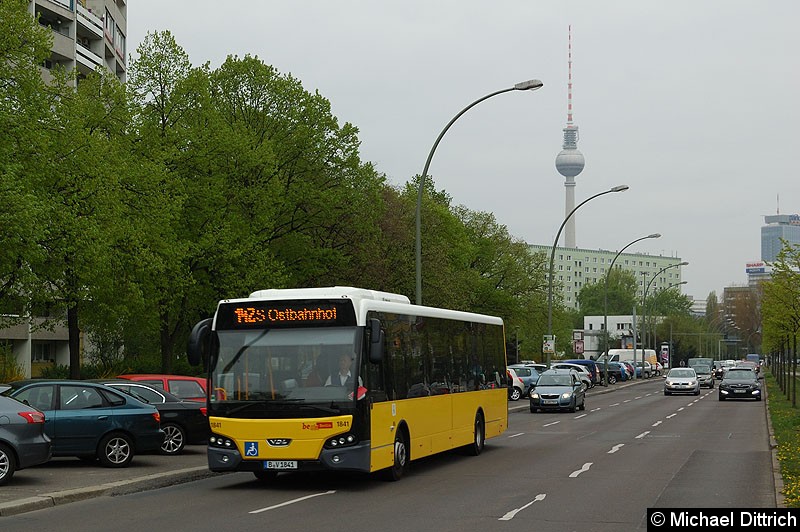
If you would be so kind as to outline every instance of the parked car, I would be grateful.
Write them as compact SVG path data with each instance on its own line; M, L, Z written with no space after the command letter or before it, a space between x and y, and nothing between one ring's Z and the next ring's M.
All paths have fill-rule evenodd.
M524 383L520 377L517 374L513 368L507 368L507 372L509 380L509 386L508 393L510 401L518 401L522 396L526 388Z
M650 363L646 361L637 360L634 365L634 360L627 360L623 362L628 366L636 368L636 378L644 378L646 379L652 377L652 367Z
M592 384L599 384L602 382L602 378L598 370L597 365L594 360L588 359L568 359L561 362L569 363L578 364L583 366L587 368L592 379Z
M530 405L530 410L533 414L539 410L568 410L573 413L578 409L585 410L585 387L576 372L566 369L551 369L542 373L539 378L529 397Z
M551 369L565 369L575 371L578 375L585 388L588 389L594 386L594 384L590 373L587 367L582 365L564 362L553 362L551 365Z
M154 406L146 404L131 396L97 383L71 380L23 380L9 383L11 387L3 393L38 409L45 414L44 432L52 441L52 456L74 456L84 459L99 459L102 465L108 467L128 467L136 453L159 452L165 435L160 426L160 414Z
M760 402L761 398L761 386L757 375L753 369L745 367L734 367L726 371L722 381L720 382L718 395L720 402L727 399L746 398L753 398Z
M17 471L46 462L51 458L52 452L51 441L44 432L45 414L39 410L10 397L0 396L0 486L7 484Z
M531 388L539 377L540 373L536 368L523 364L513 364L508 367L514 370L517 375L522 381L524 386L523 397L527 396Z
M709 366L703 365L697 365L693 368L697 375L699 383L701 388L706 387L713 389L715 384L715 377L713 372Z
M122 379L115 380L96 380L102 384L127 393L142 401L154 405L159 412L161 428L165 434L165 438L161 446L161 453L167 455L176 455L182 453L186 445L206 443L210 434L210 428L207 415L207 409L205 405L196 401L187 401L156 387L144 383Z
M674 368L670 370L666 377L664 385L664 396L680 393L690 393L696 395L700 395L700 384L694 369L685 367L683 368Z
M617 362L608 362L608 384L615 384L618 382L627 380L627 372L621 364ZM606 371L605 366L602 362L596 362L599 372L604 376Z
M182 399L206 403L207 381L205 378L191 376L160 374L125 374L117 376L119 378L142 382L162 389Z

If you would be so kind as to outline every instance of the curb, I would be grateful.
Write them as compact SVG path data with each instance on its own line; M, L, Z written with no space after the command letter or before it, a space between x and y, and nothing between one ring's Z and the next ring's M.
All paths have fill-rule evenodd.
M771 421L771 415L769 407L769 395L767 383L765 381L761 389L764 395L765 407L765 413L767 425L769 441L768 442L771 456L773 480L775 492L776 508L786 508L785 500L785 496L783 495L784 485L783 479L781 474L780 463L777 456L778 443L774 435L774 431Z
M0 516L10 516L101 496L114 496L138 492L148 489L154 489L188 482L222 474L211 472L205 465L190 468L148 475L131 479L107 483L99 485L54 492L0 504Z

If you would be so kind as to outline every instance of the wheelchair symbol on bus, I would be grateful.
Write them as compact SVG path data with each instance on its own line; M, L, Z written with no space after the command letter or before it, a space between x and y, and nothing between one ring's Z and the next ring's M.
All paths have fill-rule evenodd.
M258 456L258 442L253 441L251 442L245 442L245 456L254 457Z

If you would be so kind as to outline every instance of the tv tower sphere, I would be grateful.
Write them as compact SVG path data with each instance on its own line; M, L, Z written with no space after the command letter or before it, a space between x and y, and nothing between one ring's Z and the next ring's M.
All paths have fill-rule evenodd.
M564 149L557 155L555 163L557 171L563 176L574 178L580 174L584 168L585 164L585 160L583 154L576 148L572 148L570 149Z

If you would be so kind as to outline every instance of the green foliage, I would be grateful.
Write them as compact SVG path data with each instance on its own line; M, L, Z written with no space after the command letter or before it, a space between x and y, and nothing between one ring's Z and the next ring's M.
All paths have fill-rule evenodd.
M606 282L601 282L584 285L577 297L583 315L605 315L607 306L607 315L624 315L631 314L636 304L636 278L632 272L618 268L614 268L607 273Z
M800 330L800 248L795 247L785 244L772 266L772 279L762 284L763 296L761 307L762 325L762 350L767 351L778 351L783 340L796 336Z
M18 363L9 345L2 345L0 348L0 383L11 382L25 378L24 368Z

